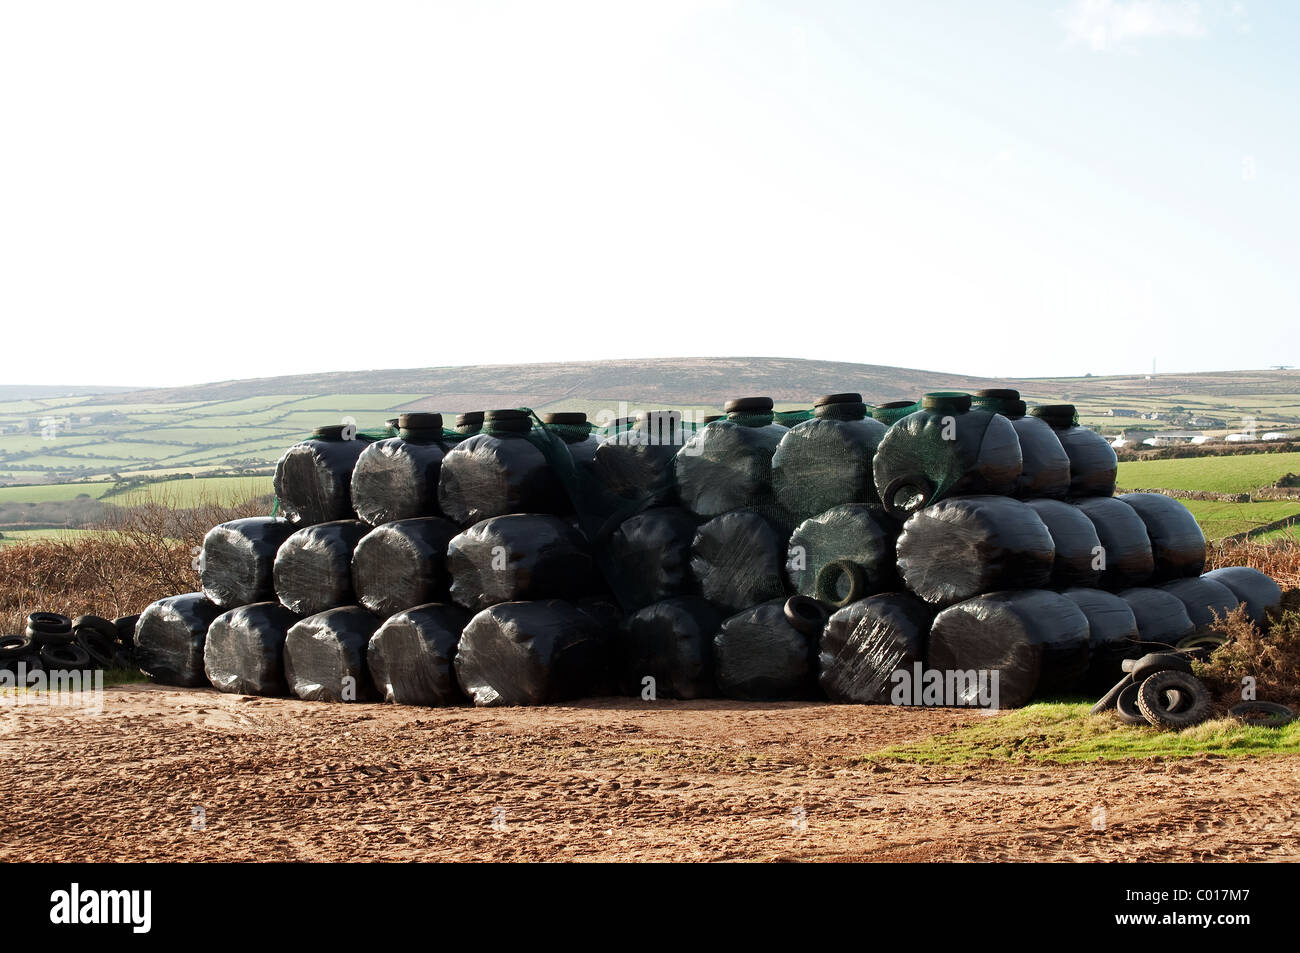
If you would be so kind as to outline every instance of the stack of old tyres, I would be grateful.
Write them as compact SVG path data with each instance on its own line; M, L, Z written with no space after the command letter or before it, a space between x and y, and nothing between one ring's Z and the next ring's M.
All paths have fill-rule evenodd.
M486 412L482 431L459 442L447 452L442 461L438 487L438 502L443 515L464 528L491 517L512 513L564 513L570 508L561 486L536 439L531 437L532 419L528 411L503 409Z
M1071 483L1070 459L1051 426L1039 417L1026 416L1026 405L1016 389L986 389L977 391L972 400L974 406L999 414L1010 420L1018 438L1022 460L1022 468L1013 494L1021 499L1064 498L1069 495Z
M290 447L277 463L273 484L281 511L293 523L303 525L355 518L351 497L352 472L358 459L370 440L356 432L355 426L333 425L317 427L312 437Z
M924 396L921 409L893 423L878 445L873 462L874 481L884 509L901 521L925 506L951 496L978 494L1009 495L1016 490L1023 466L1017 433L1008 418L971 405L971 395L939 391Z
M399 428L397 436L369 443L358 458L351 477L351 499L358 518L373 526L400 520L439 515L437 496L441 466L447 448L443 441L442 415L435 413L405 413L398 418Z
M209 627L222 610L200 591L165 598L150 605L140 614L135 633L135 661L140 670L158 684L191 687L208 684L204 667L204 650Z
M1029 412L1050 425L1070 460L1071 480L1068 496L1072 498L1097 496L1102 497L1112 496L1115 490L1118 464L1114 450L1100 434L1078 425L1076 408L1070 404L1036 406Z
M771 482L776 501L796 524L842 504L860 504L879 508L880 502L873 479L872 464L876 450L887 429L884 424L868 416L860 394L846 393L819 397L814 403L813 418L798 424L783 434L771 458Z

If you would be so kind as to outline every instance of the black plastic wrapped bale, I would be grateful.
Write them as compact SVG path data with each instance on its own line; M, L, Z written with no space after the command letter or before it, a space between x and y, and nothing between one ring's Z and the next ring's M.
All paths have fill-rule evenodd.
M880 442L873 461L874 482L885 510L900 520L927 505L950 496L990 494L1006 495L1015 491L1022 467L1019 441L1011 422L1005 417L972 407L969 394L934 393L924 396L922 409L894 423Z
M989 389L977 391L973 399L973 405L1007 417L1015 430L1020 444L1022 460L1022 471L1013 494L1022 499L1048 498L1063 499L1069 494L1071 480L1070 459L1050 425L1040 418L1026 415L1026 406L1018 391L1011 389Z
M616 497L646 505L667 505L678 501L675 473L675 460L687 437L680 411L654 411L642 415L629 426L616 420L612 433L595 451L592 471L603 489Z
M656 602L690 592L693 586L690 568L690 549L699 525L698 517L679 507L658 507L626 519L613 533L599 555L603 572L624 607L631 612Z
M352 475L351 496L357 516L372 526L399 520L439 515L437 495L440 471L446 448L443 442L442 415L435 413L402 414L399 418L399 436L375 442L367 446L358 459Z
M288 630L284 652L285 679L291 692L303 701L356 702L374 701L377 696L365 661L368 644L381 622L370 612L358 606L346 606L331 609L302 619Z
M455 658L456 679L464 692L477 706L510 706L539 705L580 697L602 681L610 645L601 637L600 624L592 614L586 613L562 599L500 603L481 611L465 626Z
M1165 495L1150 493L1127 493L1116 498L1132 507L1145 524L1152 547L1154 570L1151 580L1157 582L1200 575L1204 570L1206 558L1206 539L1196 519L1182 503Z
M1045 405L1033 408L1029 413L1049 423L1070 460L1071 480L1069 494L1070 498L1087 497L1111 497L1115 492L1118 461L1114 450L1104 437L1092 430L1078 426L1075 405L1064 404L1060 405Z
M1128 603L1134 614L1142 642L1156 644L1147 646L1147 651L1157 651L1161 647L1173 648L1179 640L1195 631L1196 627L1192 621L1182 600L1175 595L1160 589L1145 587L1134 587L1118 592L1119 597Z
M929 631L935 611L910 593L889 593L877 595L851 603L831 615L820 637L819 650L819 684L831 701L866 704L890 702L893 671L910 670L917 661L924 664Z
M945 673L989 672L988 685L991 693L992 673L997 673L997 698L999 708L1017 708L1034 698L1065 695L1081 691L1087 679L1090 663L1088 618L1073 600L1047 590L1020 590L984 594L947 608L938 614L931 629L927 668Z
M1104 563L1098 587L1113 590L1144 585L1150 581L1154 570L1154 560L1150 541L1145 524L1132 507L1118 499L1096 497L1079 499L1075 504L1093 523L1101 546Z
M274 599L273 563L278 549L296 529L288 520L271 517L252 517L226 522L212 528L204 537L200 565L201 586L205 595L218 606L228 608Z
M786 552L786 569L791 586L797 593L831 603L860 598L898 587L895 565L895 542L897 535L891 519L863 504L839 505L802 522L790 537ZM842 588L849 583L844 573L835 574L833 586L829 564L848 560L858 567L861 579L857 592L849 593Z
M471 615L459 607L446 604L428 604L407 609L389 617L370 638L366 658L372 681L383 701L406 705L443 706L463 703L465 698L455 678L454 659L462 631Z
M1117 595L1094 588L1077 587L1065 590L1062 594L1076 603L1089 621L1089 637L1091 654L1088 675L1084 687L1089 694L1098 695L1105 693L1124 676L1121 665L1124 659L1140 657L1148 652L1147 648L1139 645L1140 635L1135 615L1129 603Z
M1092 520L1077 507L1060 500L1051 499L1025 500L1048 528L1053 541L1055 553L1050 584L1054 588L1079 587L1095 587L1101 580L1101 543Z
M301 618L276 601L265 601L229 610L217 617L208 630L204 653L204 667L207 679L219 691L238 694L266 696L284 696L288 691L284 675L284 647L289 629Z
M496 516L514 513L562 513L569 509L566 497L543 452L530 437L531 419L524 411L487 411L483 432L461 441L448 451L442 462L438 491L439 506L444 514L462 527Z
M850 393L820 397L814 406L814 418L797 425L783 435L772 457L772 485L777 503L787 511L794 522L800 522L839 505L854 504L881 505L873 479L872 464L876 448L888 428L881 422L867 416L860 395Z
M691 570L701 595L716 606L726 616L766 600L785 596L783 575L787 541L781 529L756 510L738 510L713 518L699 528L691 547Z
M641 608L627 619L620 637L619 666L621 689L624 693L635 696L643 695L652 683L655 698L688 699L710 697L715 694L713 675L713 640L723 619L711 604L699 597L684 596L666 599Z
M1177 597L1183 602L1192 623L1200 628L1216 625L1216 616L1221 619L1240 605L1241 601L1231 589L1219 582L1203 577L1177 579L1165 583L1158 588Z
M316 428L313 437L290 447L277 463L273 486L283 514L296 525L304 525L348 519L355 517L351 499L351 478L357 460L369 443L368 439L355 435L355 427L325 426Z
M785 614L785 598L777 598L746 609L725 619L713 640L715 677L719 691L727 698L756 701L796 700L813 697L816 692L816 664L817 638L806 635L795 628Z
M454 536L447 545L447 569L450 575L450 598L457 604L476 611L501 602L552 598L571 599L592 592L595 581L593 560L586 539L571 523L560 517L541 514L511 514L482 521Z
M1282 590L1271 577L1256 569L1244 565L1217 569L1207 573L1202 577L1219 583L1231 590L1246 608L1247 614L1256 625L1264 625L1268 623L1270 613L1280 608L1282 601Z
M300 615L307 616L356 602L351 567L354 550L361 539L371 529L360 520L342 520L308 526L292 534L279 549L274 563L273 572L276 594L283 605Z
M361 538L354 549L351 566L353 587L358 603L384 619L407 608L446 600L450 581L446 565L447 546L460 530L454 524L438 516L394 521L378 526Z
M594 463L596 450L602 443L602 439L593 433L593 425L588 421L586 413L576 412L550 412L541 415L541 420L548 430L562 440L573 459L580 469L590 470Z
M1044 587L1050 582L1054 558L1053 537L1032 507L1009 497L982 495L947 499L914 513L906 522L897 543L897 568L907 588L932 605L946 606L992 590Z
M707 519L736 509L768 505L773 502L772 459L777 446L788 430L772 422L772 401L768 398L745 398L727 403L727 419L714 422L695 433L681 448L676 457L675 472L679 495L685 508Z
M204 648L209 627L222 610L202 593L196 592L165 598L149 605L141 614L136 626L134 654L135 662L142 672L157 683L174 686L193 687L208 685L204 669Z

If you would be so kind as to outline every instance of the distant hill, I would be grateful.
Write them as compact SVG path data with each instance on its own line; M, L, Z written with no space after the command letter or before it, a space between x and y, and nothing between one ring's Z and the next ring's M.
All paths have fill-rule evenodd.
M0 403L33 399L41 399L123 393L136 391L138 389L126 386L64 385L0 385Z

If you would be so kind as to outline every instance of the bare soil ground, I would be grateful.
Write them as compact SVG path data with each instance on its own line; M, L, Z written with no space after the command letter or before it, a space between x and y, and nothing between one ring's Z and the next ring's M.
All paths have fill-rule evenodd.
M542 709L427 709L379 705L343 706L131 685L108 690L101 715L44 707L0 707L0 860L903 860L1299 860L1300 845L1300 757L1131 761L1070 766L991 762L957 767L863 761L867 751L955 728L982 715L973 712L797 703L671 702L601 699Z

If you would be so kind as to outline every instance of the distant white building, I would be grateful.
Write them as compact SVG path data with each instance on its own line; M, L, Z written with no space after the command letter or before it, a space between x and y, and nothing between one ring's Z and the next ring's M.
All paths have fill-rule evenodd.
M1248 442L1252 442L1256 439L1253 435L1244 433L1230 433L1224 438L1226 442L1233 443Z
M1217 438L1211 435L1201 434L1191 439L1190 443L1194 445L1200 445L1213 442L1217 440Z
M1265 440L1283 440L1288 439L1292 436L1283 432L1274 432L1265 432L1260 439Z

